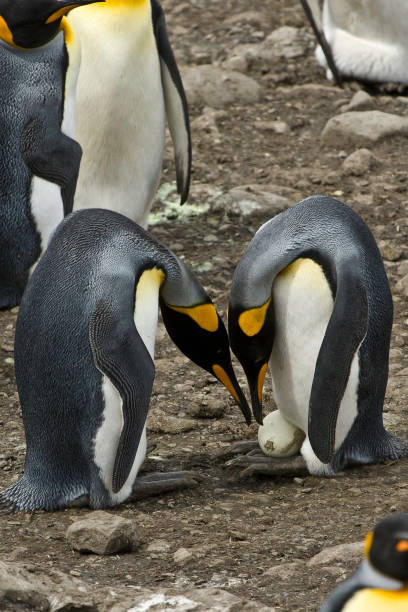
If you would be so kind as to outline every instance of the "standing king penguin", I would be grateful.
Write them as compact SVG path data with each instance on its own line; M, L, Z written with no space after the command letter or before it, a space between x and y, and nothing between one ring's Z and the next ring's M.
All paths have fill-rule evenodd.
M74 130L74 111L76 79L79 68L79 51L73 31L64 17L71 9L98 0L30 0L0 0L0 136L1 140L0 163L0 308L12 307L19 303L31 268L45 248L50 234L62 218L71 211L81 156L81 148L72 138Z
M350 463L370 463L408 455L408 445L385 431L381 417L388 375L389 348L393 314L392 299L380 252L368 227L354 211L340 202L324 196L314 196L306 199L264 224L256 234L235 270L231 288L228 321L231 347L244 368L250 388L254 418L262 425L262 392L268 362L271 370L274 396L278 409L270 414L271 446L275 448L271 455L288 456L300 450L310 474L329 476ZM247 457L250 473L276 473L279 462L272 457ZM299 444L292 444L297 432Z
M81 66L78 84L78 116L76 136L83 150L83 154L75 197L74 209L94 207L112 209L147 228L147 219L160 178L164 146L166 114L174 147L178 188L182 203L187 199L190 179L191 149L187 103L181 79L167 34L164 14L158 0L107 0L104 4L92 6L70 15L69 20L81 42Z
M349 578L338 587L320 609L320 612L406 612L408 608L408 514L394 514L387 517L377 524L373 532L368 533L366 537L365 550L366 558Z
M155 477L149 476L148 483L136 477L146 453L146 420L154 376L154 348L159 302L165 326L174 342L190 359L215 376L223 383L240 406L247 420L251 418L249 408L232 369L227 332L210 299L191 271L168 249L127 218L115 212L101 209L89 209L74 212L60 223L29 281L21 303L16 329L15 352L16 381L20 397L27 447L24 475L0 494L0 505L6 511L46 509L50 510L80 503L99 508L114 506L128 498L134 488L151 487ZM157 475L156 489L173 477L171 473Z

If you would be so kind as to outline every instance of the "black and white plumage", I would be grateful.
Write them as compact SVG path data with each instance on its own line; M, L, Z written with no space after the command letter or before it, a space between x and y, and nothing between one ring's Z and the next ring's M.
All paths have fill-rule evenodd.
M314 196L306 199L264 224L256 234L236 268L231 287L229 310L229 330L231 347L243 366L249 382L254 416L262 424L262 387L268 363L271 371L275 401L279 410L272 413L271 446L275 445L276 455L285 456L285 449L300 450L309 472L316 475L331 475L348 464L376 462L408 455L408 444L389 434L383 427L382 412L388 374L388 360L393 311L391 294L381 256L373 236L364 221L349 207L328 197ZM300 438L298 448L293 447L292 430L300 431L306 439ZM266 456L264 460L257 458L259 472L268 473ZM289 433L279 432L280 423L289 426Z
M137 474L146 452L146 419L154 376L154 347L159 301L165 325L175 343L188 357L222 381L250 420L249 409L237 382L231 364L227 332L210 299L194 275L172 252L127 218L114 212L100 209L89 209L72 213L60 223L45 253L31 276L22 300L16 327L15 354L16 381L20 398L27 446L25 467L23 477L0 494L0 501L4 510L54 509L67 506L79 499L96 508L113 506L127 499L138 482Z
M26 0L11 0L0 3L0 140L2 144L0 154L0 308L12 307L19 303L31 269L46 246L50 234L65 214L71 213L82 149L73 139L76 76L79 68L78 45L63 15L73 8L73 3L65 0L38 0L34 3ZM79 0L74 6L86 5L97 0Z

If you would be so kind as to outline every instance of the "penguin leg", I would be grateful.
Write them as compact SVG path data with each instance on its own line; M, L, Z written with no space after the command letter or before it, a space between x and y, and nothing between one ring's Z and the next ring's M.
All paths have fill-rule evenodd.
M29 118L22 132L20 146L23 159L33 174L48 181L58 184L61 188L61 194L63 202L65 216L72 212L74 197L82 153L80 145L61 131L60 122L55 108L50 105L45 105L39 109L37 108L28 114Z
M149 496L160 495L167 492L179 489L191 488L197 486L204 478L197 473L189 471L182 471L180 472L154 473L143 476L137 478L133 486L131 495L128 501L134 501L142 499Z
M236 457L226 462L226 467L232 469L239 468L239 478L247 478L255 475L270 476L283 476L287 477L300 476L307 476L309 473L305 461L300 455L289 457L268 457L264 455L259 446L246 454Z

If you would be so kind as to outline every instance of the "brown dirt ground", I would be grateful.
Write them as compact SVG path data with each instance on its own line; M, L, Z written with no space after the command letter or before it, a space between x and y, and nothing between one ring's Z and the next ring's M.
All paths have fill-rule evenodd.
M378 519L392 511L407 511L408 460L352 469L329 480L310 477L297 482L291 478L239 480L224 469L223 453L232 441L256 436L255 425L248 431L237 408L226 397L225 391L180 354L165 334L159 333L157 348L157 371L149 420L162 409L167 415L185 416L191 398L197 391L228 402L226 416L217 420L198 420L196 429L181 434L149 435L158 445L146 469L193 469L206 476L200 487L120 506L114 511L121 516L139 519L147 540L164 539L170 544L169 552L150 554L143 552L105 557L83 556L70 550L65 540L65 530L75 518L87 516L89 509L1 517L0 558L29 561L41 570L58 569L94 583L113 587L133 583L150 588L219 585L248 599L256 599L285 612L314 611L335 585L340 574L315 569L285 580L269 578L265 571L276 565L309 558L327 546L360 540ZM274 184L295 189L300 198L317 192L326 194L343 193L341 198L364 217L377 239L403 251L398 262L386 262L395 305L395 317L389 385L385 405L385 419L389 430L407 437L407 377L397 375L408 366L408 304L396 287L401 259L407 258L407 140L399 137L371 147L378 161L376 169L361 177L343 177L338 149L320 144L319 135L325 124L361 85L351 82L341 91L290 93L279 88L308 83L329 85L316 63L311 49L301 61L281 60L274 71L254 69L250 74L263 85L262 102L249 106L232 105L217 122L221 137L219 144L193 133L194 160L193 183L208 183L225 191L241 184ZM193 0L189 3L164 0L170 31L179 63L223 60L230 49L240 43L259 41L258 28L243 20L232 26L226 20L232 15L252 10L262 16L264 34L283 24L308 29L297 0L253 0L250 6L243 0ZM154 234L196 267L210 259L214 270L199 275L221 313L225 311L230 280L235 266L255 230L268 217L255 214L247 221L220 209L186 223L177 220L154 227ZM0 312L0 487L7 486L24 468L24 437L12 364L13 340L16 312ZM377 92L378 109L408 116L406 100ZM257 121L283 120L292 128L285 134L269 134L255 128ZM173 562L173 552L182 546L202 551L183 569ZM171 153L166 158L164 178L173 180ZM218 238L203 245L201 238L215 233ZM202 108L192 107L192 118L200 115ZM348 574L352 566L345 562L341 567Z

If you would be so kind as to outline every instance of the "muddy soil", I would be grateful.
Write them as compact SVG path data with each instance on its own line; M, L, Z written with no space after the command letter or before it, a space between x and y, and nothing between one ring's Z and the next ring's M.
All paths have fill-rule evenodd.
M306 478L243 478L225 468L225 452L233 441L256 437L257 426L245 427L241 414L223 388L177 351L160 323L156 351L156 376L148 423L148 438L157 445L146 463L145 470L196 470L205 478L199 487L122 505L112 512L138 521L147 542L135 553L102 557L72 552L65 539L65 531L72 521L89 514L88 508L1 517L0 559L32 563L41 573L56 569L96 585L114 588L136 585L150 588L219 586L246 599L254 599L283 612L315 611L328 593L356 566L356 560L338 559L332 564L306 567L306 561L328 546L360 541L377 520L393 511L407 511L408 460L350 469L332 479ZM341 90L330 84L315 61L311 41L302 57L277 59L275 66L255 64L245 72L262 86L261 101L251 105L231 104L215 116L216 134L195 120L209 112L200 105L190 106L193 125L193 185L190 203L203 203L215 189L224 194L238 185L257 184L295 201L313 193L334 194L361 214L381 244L394 300L395 311L388 387L384 410L388 430L407 438L408 404L408 304L398 283L408 271L407 139L400 136L371 145L376 161L374 168L357 177L342 173L343 159L357 147L343 149L321 143L320 134L326 123L363 85L348 81ZM224 62L238 45L259 43L276 28L289 25L311 34L297 0L253 0L250 6L243 0L194 0L187 2L164 0L172 42L180 66ZM152 227L152 233L193 266L221 313L225 317L230 281L235 266L257 228L271 216L264 208L245 217L213 201L204 214L184 218L172 214ZM13 370L13 338L17 312L0 312L0 487L5 487L21 475L24 463L24 436ZM376 109L408 117L408 100L397 91L386 94L379 89L369 89ZM190 417L191 405L206 400L226 408L223 417L210 419ZM169 416L178 417L185 432L161 433ZM181 547L195 551L189 562L181 567L172 556ZM170 147L165 159L163 181L175 180ZM170 545L160 552L147 552L148 543L159 538ZM278 134L264 123L276 121L286 122L288 129ZM267 409L273 406L269 382L265 393ZM240 381L245 384L243 372L236 366ZM283 571L270 571L283 565Z

